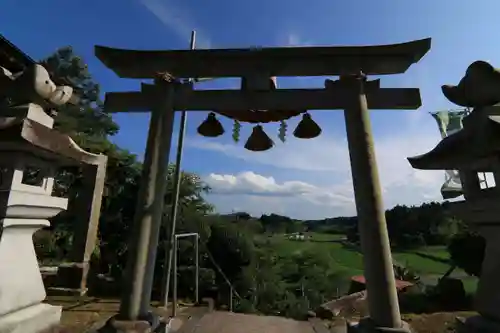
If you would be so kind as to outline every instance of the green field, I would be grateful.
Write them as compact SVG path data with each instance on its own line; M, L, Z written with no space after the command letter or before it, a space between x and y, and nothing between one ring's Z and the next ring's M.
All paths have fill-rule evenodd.
M417 253L411 252L397 252L393 254L393 259L398 263L420 274L430 274L435 275L444 274L451 266L442 262L419 256Z
M319 233L307 233L306 237L310 236L309 240L290 240L287 236L281 235L270 235L261 237L270 241L278 256L281 257L286 257L302 251L312 251L328 255L331 259L333 265L344 271L351 275L358 275L363 274L363 258L361 253L357 250L343 244L344 236ZM394 261L414 271L422 277L431 280L436 280L451 268L446 262L449 258L448 252L444 246L433 246L412 251L404 252L394 252L393 257ZM463 271L456 269L452 275L463 280L466 290L471 291L475 290L477 283L477 279L466 275Z

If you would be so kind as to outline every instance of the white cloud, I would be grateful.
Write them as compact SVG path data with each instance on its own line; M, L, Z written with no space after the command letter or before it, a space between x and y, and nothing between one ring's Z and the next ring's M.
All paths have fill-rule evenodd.
M292 137L284 144L279 143L271 150L257 153L248 151L233 143L221 143L199 138L190 138L187 143L188 146L206 150L216 151L231 157L237 158L250 163L256 163L286 169L309 172L328 172L341 177L350 176L350 161L346 138L342 136L329 136L323 135L317 138L309 140L300 140ZM395 128L395 133L386 135L375 139L375 147L380 175L384 185L390 185L402 182L409 176L413 176L418 183L432 183L435 179L433 172L413 170L406 159L406 157L420 154L429 150L439 141L439 134L437 130L433 133L422 133L417 129L402 133Z
M305 46L309 46L313 44L309 41L304 39L296 33L294 32L290 32L286 35L285 44L286 46L295 47Z
M233 143L228 144L194 138L190 138L187 143L190 147L217 152L245 161L250 169L254 166L271 166L284 172L270 172L266 175L260 175L250 171L233 174L227 174L222 171L208 175L205 180L214 188L214 194L210 197L221 211L231 211L237 207L253 214L276 212L281 211L288 215L299 218L319 218L333 216L355 214L355 209L348 149L345 137L324 135L312 140L301 140L290 138L287 143L278 145L269 151L257 153L247 151ZM413 205L428 201L441 199L439 190L444 180L444 173L440 171L424 171L412 169L406 158L426 152L435 146L440 138L431 118L426 125L427 131L422 132L421 127L414 124L395 129L391 132L375 138L376 153L385 206L389 208L397 204ZM276 176L283 178L279 181L276 180Z
M213 193L209 198L221 212L240 211L246 211L256 216L265 213L278 213L302 219L310 219L337 216L344 216L355 215L354 193L350 177L341 182L319 186L302 181L294 180L279 183L271 176L263 176L250 171L246 171L235 175L223 174L211 174L204 179L213 188ZM390 208L397 204L419 204L426 201L439 200L439 188L443 177L442 173L432 172L432 176L423 177L418 171L408 175L404 182L397 182L383 187L383 195L386 208Z
M336 194L326 188L322 188L302 181L286 181L282 183L278 183L272 176L268 177L262 176L251 171L247 171L234 175L210 174L205 180L213 189L215 194L228 194L233 195L238 194L254 196L283 197L300 197L314 204L321 205L327 204L330 205L349 204L353 202L349 195L347 197L342 194Z
M289 46L299 46L301 45L301 41L297 34L291 33L287 35L287 41L286 45Z
M197 31L196 42L196 48L210 48L210 40L204 37L203 31L198 27L195 24L190 11L181 5L182 1L168 0L139 0L141 4L160 20L166 27L170 29L180 37L178 38L185 38L187 41L193 29Z

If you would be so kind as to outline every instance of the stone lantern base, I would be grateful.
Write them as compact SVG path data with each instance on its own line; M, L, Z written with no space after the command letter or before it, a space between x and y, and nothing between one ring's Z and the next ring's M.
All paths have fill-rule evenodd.
M361 319L359 323L347 323L347 333L409 333L413 332L409 324L403 321L402 322L402 326L399 328L393 328L377 327L371 319L369 317Z
M0 333L30 333L41 332L59 324L61 315L62 307L42 303L45 297L45 292L38 265L32 241L32 234L41 227L50 225L48 221L44 220L14 219L2 219L4 229L0 241Z
M54 306L47 304L41 303L4 315L0 317L0 333L17 333L38 332L42 332L59 324L62 310L62 306Z
M43 303L46 295L32 239L34 232L43 227L50 226L49 221L45 219L27 218L3 218L0 222L4 226L0 239L0 333L38 333L59 324L62 310L61 306L53 306ZM61 211L67 203L66 199L50 197L12 190L9 194L8 200L8 213L14 214L17 210L28 216L35 217L49 218ZM40 204L45 206L22 206L22 200Z

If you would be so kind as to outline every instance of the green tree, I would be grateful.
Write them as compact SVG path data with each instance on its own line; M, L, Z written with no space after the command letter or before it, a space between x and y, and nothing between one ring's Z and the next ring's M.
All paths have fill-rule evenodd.
M253 292L249 297L253 309L261 313L269 315L286 315L285 311L289 303L295 301L290 298L294 295L287 290L287 283L284 281L281 273L282 269L279 264L279 260L275 252L271 246L262 244L263 246L256 250L255 255L256 260L253 266L249 269L248 274L252 280Z
M446 245L453 234L463 229L462 222L453 217L448 210L446 204L432 202L430 203L425 203L420 206L414 206L410 207L402 205L398 205L385 212L391 247L403 249L414 248L431 245ZM346 221L350 219L351 223L346 223L347 227L343 229L349 241L354 242L359 241L359 235L357 227L357 219L354 217L351 218L340 218Z
M99 85L95 83L82 59L74 54L71 47L65 47L59 49L49 57L40 61L58 84L69 84L75 88L75 92L80 98L77 105L68 104L58 107L55 122L55 128L69 135L84 149L94 153L102 153L108 155L108 164L106 186L109 195L104 200L104 207L115 207L113 199L117 194L120 201L123 196L123 188L128 188L131 182L134 183L139 165L133 155L111 143L106 136L115 134L118 130L118 125L113 121L112 117L104 112L103 104L99 97L100 93ZM86 180L82 179L81 173L78 168L67 168L60 171L55 180L55 195L69 197L69 209L52 220L53 237L57 238L58 246L62 248L57 259L61 260L67 253L71 243L73 207L72 203L76 200L80 189ZM124 165L129 166L129 169L124 169ZM107 215L103 214L105 220Z
M484 257L486 242L482 236L474 232L468 231L464 231L454 236L448 246L448 250L450 254L451 259L455 265L462 269L470 275L478 277L481 275L481 268Z
M327 252L319 253L309 250L293 254L283 265L282 273L283 278L288 284L290 292L293 292L296 297L301 297L307 299L309 309L313 309L325 302L334 298L346 292L349 286L349 277L346 272L334 265L334 261Z
M239 231L237 227L233 224L227 223L214 223L211 227L211 235L207 243L207 248L210 252L215 260L229 280L235 282L240 278L244 267L250 266L254 258L255 250L254 252L253 242L249 239L245 233Z
M285 233L287 229L287 225L291 224L292 223L292 219L286 216L275 214L271 213L273 214L267 215L263 214L260 218L260 220L262 224L266 231L266 232L279 233Z
M100 87L93 79L83 59L76 55L73 51L72 47L69 46L60 48L53 54L40 62L49 72L54 79L58 81L66 82L73 87L80 98L79 104L75 105L67 104L58 108L58 113L56 118L55 127L60 130L71 135L75 138L83 136L89 139L104 138L109 135L113 135L117 133L119 128L110 115L104 111L103 103L100 97Z

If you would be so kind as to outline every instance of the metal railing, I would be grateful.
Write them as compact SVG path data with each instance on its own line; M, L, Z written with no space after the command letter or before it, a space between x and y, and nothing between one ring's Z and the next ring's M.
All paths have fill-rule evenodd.
M237 297L240 301L242 298L235 289L234 287L221 268L217 263L210 252L206 250L207 253L209 258L217 270L223 278L225 281L229 288L229 302L228 307L229 305L229 311L232 312L233 310L233 295Z
M199 238L200 238L198 233L185 233L181 234L174 234L173 255L173 265L174 269L173 276L173 296L172 313L172 317L175 317L178 303L177 294L178 276L177 278L178 268L178 240L181 238L191 237L195 237L195 304L199 303ZM168 288L168 286L165 287Z
M173 254L173 284L172 288L173 288L172 312L171 316L175 317L177 313L178 300L177 296L178 282L178 241L180 238L193 237L196 239L195 244L195 303L199 303L199 243L200 237L198 233L185 233L174 235ZM217 263L210 252L206 249L208 257L229 288L229 299L228 306L231 313L233 310L233 305L234 295L241 301L242 297L238 293L219 265Z

